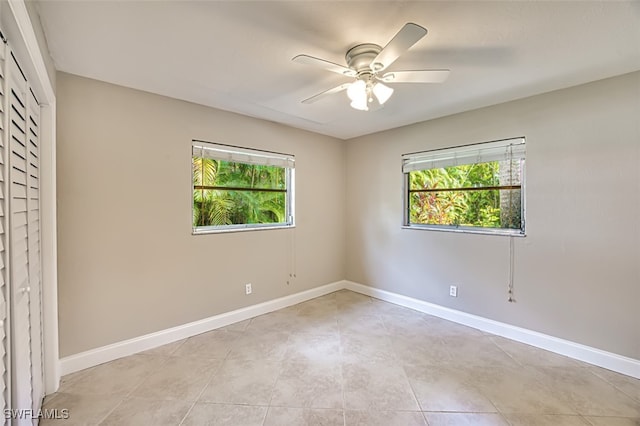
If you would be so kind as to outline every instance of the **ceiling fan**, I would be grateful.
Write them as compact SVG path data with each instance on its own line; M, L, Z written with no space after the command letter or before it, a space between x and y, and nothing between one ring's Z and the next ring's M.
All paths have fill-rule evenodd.
M427 34L427 29L414 23L406 23L384 48L378 45L369 43L356 45L348 50L345 56L347 67L325 60L303 54L295 56L292 60L297 63L312 65L349 77L355 78L354 82L342 84L336 87L329 89L302 101L302 103L311 104L327 96L346 90L353 108L360 110L369 111L369 105L377 101L377 105L383 105L391 96L394 90L383 83L440 83L447 79L450 71L445 69L431 70L417 70L395 71L383 73L396 59Z

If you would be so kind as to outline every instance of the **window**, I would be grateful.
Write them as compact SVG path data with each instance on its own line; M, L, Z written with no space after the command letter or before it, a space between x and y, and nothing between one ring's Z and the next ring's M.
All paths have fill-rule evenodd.
M291 155L198 141L192 141L193 216L192 223L194 233L200 233L281 227L294 226L293 192L295 156Z
M512 139L408 154L403 155L403 171L405 178L404 226L411 228L488 233L514 235L524 235L525 228L524 213L524 191L525 138Z

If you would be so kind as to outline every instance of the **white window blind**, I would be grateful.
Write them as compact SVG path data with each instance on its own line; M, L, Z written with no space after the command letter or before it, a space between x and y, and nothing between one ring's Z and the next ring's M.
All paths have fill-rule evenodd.
M405 154L402 157L403 167L402 165L403 173L407 173L412 171L451 167L467 164L482 163L497 161L505 161L523 159L525 156L525 138L516 138L506 140L457 147Z
M9 159L8 163L9 193L9 231L11 268L12 318L12 339L13 353L11 358L15 381L23 386L14 386L12 398L14 406L22 408L31 408L33 403L32 394L33 379L32 372L31 309L29 262L29 226L27 202L28 174L27 128L28 118L27 99L28 85L15 59L11 56L6 63L9 76L9 86L6 91L8 116L8 139Z
M27 135L27 189L28 227L28 241L31 315L32 375L32 398L35 410L39 407L38 403L40 396L44 394L44 372L42 352L40 346L43 341L41 275L41 261L40 212L40 142L39 138L40 128L40 105L30 89L27 95L28 112Z
M40 107L18 62L6 43L0 43L0 396L2 409L39 410L44 396L42 353L42 334L40 209L39 116ZM14 424L24 424L21 420ZM7 424L12 424L10 418Z
M220 144L216 144L199 141L192 141L193 156L231 162L233 162L256 165L275 166L293 169L295 166L295 158L293 155L250 149Z

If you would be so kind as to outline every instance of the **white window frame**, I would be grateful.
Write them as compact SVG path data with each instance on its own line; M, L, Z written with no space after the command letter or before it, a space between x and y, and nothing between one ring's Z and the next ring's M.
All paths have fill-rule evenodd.
M235 232L291 228L295 227L295 202L294 198L295 188L295 155L276 152L230 145L207 142L193 139L192 144L192 158L196 156L202 156L213 159L247 164L277 166L285 169L285 211L286 221L278 223L252 224L243 224L200 226L193 226L193 170L191 182L191 213L192 235L218 233Z
M402 154L403 192L403 219L402 228L424 230L479 234L517 236L526 237L525 226L526 201L525 192L526 141L524 137L507 139L412 153ZM409 172L469 164L510 159L522 159L521 182L521 225L520 229L478 227L451 225L425 224L410 223L410 191Z

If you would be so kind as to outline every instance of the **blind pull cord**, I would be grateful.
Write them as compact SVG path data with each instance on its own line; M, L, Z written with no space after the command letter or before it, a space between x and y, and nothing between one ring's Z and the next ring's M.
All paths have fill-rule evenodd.
M290 234L288 243L287 258L287 266L288 272L287 285L291 284L296 277L296 270L295 263L296 265L295 242L295 228L291 228L293 229L289 229Z
M510 235L509 240L509 269L508 292L508 302L515 303L515 300L513 296L514 290L514 278L513 280L514 274L514 237Z

